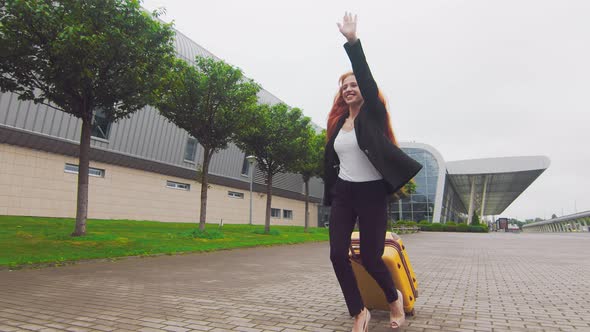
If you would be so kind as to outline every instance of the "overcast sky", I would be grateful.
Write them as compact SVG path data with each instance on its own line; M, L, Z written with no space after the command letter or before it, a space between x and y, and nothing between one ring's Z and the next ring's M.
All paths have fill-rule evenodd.
M174 21L175 28L217 56L238 67L267 90L291 106L300 108L317 124L325 128L326 118L338 86L337 77L351 68L342 45L345 41L335 26L346 10L359 14L358 33L377 83L387 96L394 130L399 140L429 144L438 150L446 161L491 157L544 155L550 158L551 166L501 215L521 219L566 214L590 210L590 7L589 0L515 0L343 1L216 0L212 1L148 0L142 4L148 9L166 7L165 21Z

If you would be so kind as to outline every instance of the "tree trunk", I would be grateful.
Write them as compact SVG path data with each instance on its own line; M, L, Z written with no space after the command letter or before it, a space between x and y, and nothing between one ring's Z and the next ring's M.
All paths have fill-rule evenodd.
M201 175L201 193L200 216L200 221L199 228L201 231L205 231L206 217L207 200L208 186L208 170L210 162L212 156L210 148L204 148L204 152L203 165Z
M77 204L75 229L71 236L82 236L86 234L86 227L88 204L89 170L89 157L92 122L92 118L88 119L82 118L82 129L79 150L78 186L77 189Z
M305 221L304 232L306 233L308 232L309 218L309 180L308 178L305 182Z
M267 176L267 200L266 207L265 226L264 233L267 234L270 232L270 220L272 193L272 179L273 175L269 174Z

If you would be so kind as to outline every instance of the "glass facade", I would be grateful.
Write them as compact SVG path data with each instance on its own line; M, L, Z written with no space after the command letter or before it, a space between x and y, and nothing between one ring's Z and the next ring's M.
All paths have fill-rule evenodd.
M441 216L441 223L451 222L462 223L466 221L467 215L460 211L465 211L465 208L457 194L455 189L447 178L445 182L445 186L444 193Z
M419 222L425 220L429 222L437 222L444 223L452 221L459 223L465 221L467 217L465 212L465 208L455 189L446 174L446 167L444 164L440 165L438 160L435 155L425 148L413 147L402 147L402 150L414 159L423 165L423 167L414 179L416 186L415 192L408 197L389 203L388 208L388 219L395 221L412 221ZM439 194L443 194L441 206L436 207L440 210L440 216L434 221L435 213L435 204L437 196L437 187L441 171L444 175L444 187ZM327 226L329 222L330 208L321 205L318 209L318 226L322 227Z
M388 210L389 218L395 221L401 220L418 222L424 220L432 222L434 210L437 184L439 175L440 166L434 155L424 149L412 148L401 148L404 152L424 166L414 179L416 186L416 190L414 194L400 200L390 203Z

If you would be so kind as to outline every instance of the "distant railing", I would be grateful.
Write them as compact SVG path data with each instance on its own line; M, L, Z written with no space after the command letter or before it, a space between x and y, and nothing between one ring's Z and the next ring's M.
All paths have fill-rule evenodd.
M522 230L525 232L588 232L590 227L590 211L585 211L583 212L577 213L546 220L544 220L528 224L522 226Z
M390 230L398 234L404 234L415 233L420 231L420 227L416 226L397 226L395 227L391 227Z
M420 227L416 226L395 226L397 227L392 227L391 226L390 231L394 232L397 234L408 234L413 233L420 232ZM329 223L325 221L324 226L325 228L329 228Z

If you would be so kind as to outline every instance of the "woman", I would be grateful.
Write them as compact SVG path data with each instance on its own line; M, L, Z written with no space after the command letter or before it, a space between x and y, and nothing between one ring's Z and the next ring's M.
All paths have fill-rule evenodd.
M398 148L391 126L384 99L372 76L356 33L357 18L346 12L342 23L337 23L340 31L348 41L344 46L353 67L353 72L342 75L340 79L340 87L328 117L327 143L325 153L324 205L332 205L330 219L330 257L350 314L354 319L353 331L367 331L370 318L370 313L364 306L351 266L349 258L350 237L358 216L360 236L361 256L364 267L382 288L390 306L390 323L392 328L400 328L404 322L403 300L400 292L396 289L391 276L382 260L387 220L387 196L396 192L417 174L422 166Z

